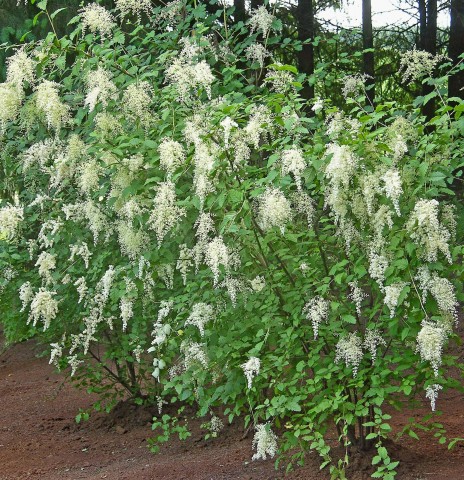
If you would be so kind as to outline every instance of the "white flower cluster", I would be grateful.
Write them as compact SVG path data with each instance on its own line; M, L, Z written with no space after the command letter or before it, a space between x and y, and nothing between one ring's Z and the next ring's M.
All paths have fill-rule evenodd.
M113 31L116 26L115 19L111 13L108 10L96 3L90 3L80 10L81 21L84 35L87 29L93 34L99 33L103 40L106 37L110 37Z
M213 281L214 286L217 286L219 278L221 264L227 272L230 265L230 259L229 248L225 244L222 237L216 237L210 242L206 245L205 252L205 262L211 270L214 278Z
M90 257L92 256L92 251L91 253L86 242L80 242L82 243L70 245L70 257L68 261L73 262L76 256L80 257L84 260L85 267L87 270L89 266Z
M16 205L7 205L7 206L0 208L0 236L5 239L12 240L16 237L19 230L20 224L24 218L24 211L23 207Z
M441 358L444 344L447 338L447 335L445 329L438 325L430 322L424 321L422 323L422 327L417 336L417 345L416 350L420 355L422 361L430 362L431 365L434 371L435 376L438 376L438 370L442 362Z
M88 288L86 282L85 277L79 277L73 284L76 288L79 296L78 303L80 304L85 298L88 291Z
M398 282L400 283L395 283L384 287L384 304L389 308L390 312L390 318L394 317L396 306L397 308L400 295L404 288L408 284L405 282Z
M22 304L22 307L20 311L23 312L27 307L32 300L34 296L33 288L32 287L30 282L24 282L26 283L22 284L19 290L19 297Z
M277 93L281 94L285 94L294 89L293 83L295 80L294 76L291 72L271 67L267 73L265 77L264 83L268 83L271 85L271 89Z
M247 386L250 390L252 387L253 378L259 375L261 363L259 358L251 356L249 360L241 365L241 367L247 380Z
M163 138L163 139L158 148L159 153L160 157L160 165L167 173L169 179L174 172L174 171L184 163L185 159L185 152L183 146L178 142L168 138Z
M318 336L319 328L320 324L326 321L328 317L329 311L329 302L320 296L316 296L306 303L303 309L303 313L306 315L306 319L311 322L313 330L314 336L315 341Z
M366 329L363 346L371 355L372 361L373 364L375 362L377 355L377 351L379 346L385 346L387 345L381 334L378 329L372 328Z
M357 281L356 280L354 281L349 283L349 284L351 291L349 295L349 298L354 302L356 307L356 311L359 316L361 316L362 312L362 303L365 298L367 298L367 294L363 292L363 291L359 286Z
M35 74L36 63L26 52L24 48L16 50L15 54L7 59L6 83L14 85L18 89L22 91L27 83L31 87L35 82L36 77Z
M21 91L17 89L15 85L11 83L0 83L0 132L4 131L8 122L16 120L19 114L23 96Z
M291 205L281 190L275 187L267 187L264 193L259 196L257 200L256 211L258 225L265 231L269 230L275 227L279 228L282 234L284 233L286 225L291 221L292 215Z
M438 399L438 392L444 388L440 385L438 384L434 384L429 386L426 388L426 398L430 400L431 406L431 410L435 412L436 403L437 397Z
M24 89L28 83L31 87L35 82L35 63L27 54L24 48L21 48L13 55L7 59L7 63L6 82L0 84L0 132L5 129L7 122L15 120L19 114L20 109L24 96Z
M122 331L124 332L126 331L129 320L133 317L133 301L130 299L126 297L122 297L120 301L120 309L122 324Z
M212 437L217 437L219 433L223 430L224 426L224 424L221 419L217 416L213 414L209 423L208 428L211 433Z
M363 357L362 345L362 341L356 332L351 332L346 336L340 339L336 346L336 350L335 363L339 363L340 361L344 361L345 365L353 368L353 376L356 377L358 370L360 364Z
M419 282L419 287L422 291L422 300L425 304L429 290L436 301L441 312L445 314L448 314L455 318L457 317L456 310L458 303L456 297L454 285L447 279L441 277L435 272L431 273L427 267L425 266L420 267L415 278Z
M211 322L214 318L214 310L212 306L204 303L195 303L185 323L185 326L192 325L198 328L199 332L202 337L204 336L205 326L208 322Z
M257 293L261 292L265 287L266 285L266 281L264 277L259 275L253 279L249 281L252 290Z
M400 174L397 169L392 168L387 171L382 177L383 182L385 183L383 190L385 194L392 202L394 206L396 212L399 217L400 215L399 198L403 192Z
M186 285L187 281L187 276L193 264L192 252L187 246L186 244L181 244L179 247L179 257L176 264L176 269L180 272L184 286Z
M276 17L270 13L268 11L265 6L259 6L257 9L253 10L252 14L249 20L250 29L252 34L256 31L260 31L262 33L263 37L267 37L272 27L272 25Z
M209 99L211 99L211 87L215 78L208 63L203 60L196 63L182 56L176 58L166 70L166 79L175 85L181 102L185 102L189 100L191 90L204 89Z
M353 135L357 134L361 127L361 124L358 119L345 116L342 112L336 112L329 114L326 120L327 128L327 133L331 138L335 140L342 134L347 134Z
M272 115L270 111L266 106L262 105L255 106L255 108L244 130L246 142L250 144L257 149L259 148L260 140L265 137L268 132L269 127L272 123Z
M284 176L290 173L294 176L296 185L298 190L300 191L302 187L301 182L301 178L304 171L306 167L306 163L301 150L295 147L290 149L283 151L281 157L281 171L283 176Z
M400 62L400 68L399 70L402 74L402 79L403 83L410 81L421 80L422 78L431 76L438 63L443 60L443 55L438 55L434 56L427 51L413 49L404 53L401 57Z
M325 172L326 177L328 177L331 182L333 188L337 189L341 187L348 187L350 181L353 176L358 165L358 159L347 145L340 145L333 143L328 146L326 151L326 155L331 157L329 162L326 167Z
M372 252L369 256L369 274L372 279L376 280L381 289L384 289L383 284L385 280L385 273L388 267L388 259L384 255L380 255Z
M98 103L102 103L103 107L107 107L109 101L115 98L117 92L117 88L110 78L110 73L101 67L99 66L96 70L89 73L86 78L87 92L88 92L84 101L84 105L88 106L91 113L94 109Z
M56 266L56 254L51 254L47 252L42 252L39 256L35 265L38 267L38 272L41 277L46 284L51 283L52 279L51 275L51 271L55 270Z
M271 54L262 44L254 43L246 48L245 53L245 57L252 62L255 62L259 64L260 68L264 68L264 62L266 58L271 56Z
M365 74L358 74L354 75L349 75L345 76L342 80L343 87L342 88L342 94L346 100L350 96L357 97L365 93L365 85L370 76Z
M103 169L96 159L90 159L90 160L80 165L78 169L77 184L82 193L89 196L95 191L98 190L99 186L100 176L103 170Z
M173 305L173 301L162 301L160 305L160 310L158 311L158 315L156 323L154 325L152 333L153 340L152 341L152 347L148 348L148 352L153 352L158 347L166 342L168 337L171 332L171 326L168 324L163 322L168 316L172 309Z
M52 219L45 221L42 225L38 235L38 239L39 245L43 248L52 248L54 244L55 240L54 238L57 234L60 229L63 225L62 219Z
M220 123L220 124L224 131L224 142L225 148L229 148L229 141L231 132L233 128L237 128L238 124L233 120L229 117L225 117Z
M273 459L278 449L277 441L277 437L271 429L270 430L269 424L258 424L256 427L256 431L252 443L252 447L256 449L256 453L253 455L252 460L260 460L258 459L266 460L268 456Z
M193 366L199 366L205 369L207 368L209 363L208 358L206 354L204 344L190 341L186 341L181 344L181 350L184 355L184 366L185 370L189 369Z
M59 366L58 362L61 357L62 357L63 351L63 347L62 343L51 343L50 345L51 349L50 356L49 364L53 364L57 367Z
M213 169L215 158L211 147L199 139L195 140L195 153L193 158L195 170L194 171L194 186L196 195L199 197L201 210L202 209L206 198L207 194L214 191L214 186L212 182L209 178L209 174Z
M311 229L313 225L313 219L315 215L316 210L314 204L314 202L309 195L305 192L301 191L297 191L292 193L290 197L292 206L296 213L305 217L307 223L308 229Z
M46 120L48 127L53 129L59 132L62 126L66 124L70 120L69 107L65 104L61 102L58 92L60 85L54 82L46 80L43 80L36 88L36 104L38 111L42 113Z
M136 15L140 21L140 18L143 11L148 15L150 15L152 11L152 4L151 0L115 0L116 8L121 11L121 14L123 17L129 15Z
M438 217L439 209L439 202L433 198L432 200L420 199L416 204L407 223L406 227L409 232L411 237L418 246L423 249L422 257L429 262L433 262L437 260L438 251L442 252L450 263L452 263L451 255L448 243L451 235L448 229L441 224Z
M153 90L150 84L146 81L142 81L140 82L130 84L123 93L122 105L125 116L135 124L139 123L143 128L147 129L153 121L153 116L150 111L150 107L152 100L151 95L153 94Z
M56 292L49 291L44 288L40 288L31 301L30 312L28 319L28 324L32 322L32 325L35 326L39 320L42 320L44 327L44 331L48 329L51 323L51 321L55 319L58 312L58 303L55 299Z
M149 227L155 231L159 248L165 236L177 225L180 220L186 213L184 209L176 205L176 200L175 185L170 181L162 182L158 185L155 197L153 203L153 209L148 222Z
M149 239L148 235L141 229L135 229L130 222L122 221L117 223L118 241L120 245L122 254L128 256L131 260L135 260L140 254L146 246Z

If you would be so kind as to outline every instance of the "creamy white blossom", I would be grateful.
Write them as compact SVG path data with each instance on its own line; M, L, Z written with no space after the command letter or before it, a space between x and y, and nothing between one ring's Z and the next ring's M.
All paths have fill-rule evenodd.
M353 370L353 376L356 377L360 363L363 357L362 345L362 341L356 332L351 332L346 336L341 338L336 345L336 350L335 363L344 362L347 367L351 367Z
M90 3L80 10L81 21L84 35L87 30L94 34L99 33L103 40L106 37L110 37L116 25L114 16L105 8L96 3Z
M400 71L402 74L402 79L403 83L409 81L419 80L427 76L431 76L438 63L443 59L443 55L438 55L434 56L430 53L426 51L413 49L404 53L403 54L400 59Z
M43 80L36 88L36 104L38 111L43 114L47 123L48 127L58 131L70 120L70 110L69 106L61 102L58 91L59 91L60 85L54 82L46 80Z
M249 20L250 29L252 33L256 31L260 31L265 38L270 31L274 22L276 17L270 13L268 11L265 6L260 6L251 12L252 14Z
M216 237L206 245L205 250L205 262L213 273L214 281L214 286L218 286L217 285L219 279L220 269L221 264L225 269L227 271L229 267L230 256L228 247L225 244L222 237Z
M406 225L411 237L421 250L421 256L429 262L437 261L438 251L441 251L450 263L452 262L451 254L449 248L449 242L451 235L448 229L440 222L438 217L439 211L439 202L434 199L430 200L420 199L416 204Z
M283 235L288 222L290 222L292 218L291 204L280 189L275 187L267 187L264 193L259 196L257 200L256 210L257 216L257 221L259 225L264 231L269 230L275 227L279 228Z
M17 236L20 226L20 225L24 218L24 210L22 206L16 205L10 205L0 208L0 236L9 240L13 240Z
M363 346L371 355L372 359L372 363L376 363L375 362L377 355L378 346L382 346L386 347L386 342L382 336L381 332L377 329L373 328L368 328L365 332L364 343L363 341Z
M277 437L271 429L270 430L269 424L259 424L255 427L256 431L253 440L252 444L253 448L256 448L256 453L253 455L252 460L260 460L258 459L266 460L268 455L272 459L276 455L278 448L277 441Z
M245 53L245 57L252 62L255 62L259 64L260 68L264 68L264 62L266 58L271 56L271 53L261 44L257 43L253 43L246 48Z
M241 367L247 380L247 386L250 390L252 387L253 378L259 375L261 363L259 358L251 356L248 361L242 364Z
M327 321L329 312L329 302L320 296L316 296L306 303L303 309L303 313L306 315L306 319L311 322L313 330L314 338L316 340L318 336L319 328L320 324Z
M430 362L434 372L435 376L438 376L438 370L442 362L442 352L447 336L445 329L438 325L430 322L424 321L422 323L422 327L417 336L417 345L416 350L420 355L422 361Z
M56 255L48 252L42 252L39 256L35 265L38 267L38 272L39 274L47 284L52 281L51 272L56 269Z
M403 192L401 178L398 169L389 169L382 177L384 184L385 184L383 190L385 194L392 202L394 206L396 213L400 216L399 198Z
M25 311L25 310L32 300L34 296L34 292L32 286L30 282L24 282L26 283L22 284L19 290L19 297L22 304L21 312Z
M405 282L399 282L384 287L384 303L388 308L390 312L390 318L394 318L395 310L398 305L400 295L404 288L408 284Z
M117 91L116 85L113 82L110 77L110 73L100 66L96 70L89 72L86 78L87 90L87 94L83 104L89 107L89 111L92 112L98 103L102 103L103 107L107 107L109 101L115 98Z
M122 328L123 332L126 331L129 320L133 317L133 301L127 297L123 297L120 301L120 311L122 324Z
M438 392L444 388L441 385L437 384L432 384L434 385L429 385L426 389L426 398L430 400L431 408L432 411L435 411L436 403L436 401L438 397Z
M141 13L144 12L148 15L150 15L152 11L152 5L151 0L115 0L117 10L120 10L122 16L133 15L137 16L140 21Z
M56 292L49 291L44 288L40 288L31 301L30 312L27 324L32 323L33 326L36 326L37 322L41 320L43 323L44 330L48 329L52 321L56 318L58 311L58 302L54 297Z
M89 266L90 257L92 256L92 252L90 251L86 242L81 242L81 243L70 245L70 254L69 261L73 262L76 256L81 257L84 262L86 268L90 267Z
M283 151L281 157L281 171L283 176L284 176L290 173L294 176L295 182L298 190L301 190L302 187L301 182L301 178L304 171L306 167L306 163L301 150L298 148L293 147L293 148Z
M149 227L155 231L159 247L160 246L164 238L178 223L186 213L184 209L176 205L176 195L174 183L168 181L166 182L162 182L158 185L153 203L153 209L148 222Z
M167 172L169 177L173 174L175 170L183 164L185 160L185 152L183 146L178 142L171 139L164 137L158 148L159 153L160 157L160 166Z
M362 303L365 298L367 298L367 294L363 292L363 291L359 286L357 281L356 280L354 281L349 283L349 284L351 291L349 297L355 304L356 308L356 312L360 317L362 313Z
M23 93L12 83L0 83L0 132L4 131L8 122L16 120L19 114L23 98Z
M7 68L6 75L6 83L13 85L18 90L22 92L26 85L32 86L35 82L36 78L35 72L36 62L29 56L24 48L20 48L11 56L6 61Z
M191 311L185 323L186 326L191 325L197 327L199 331L201 336L204 336L205 325L213 320L214 320L214 310L212 306L204 303L197 303L192 306Z

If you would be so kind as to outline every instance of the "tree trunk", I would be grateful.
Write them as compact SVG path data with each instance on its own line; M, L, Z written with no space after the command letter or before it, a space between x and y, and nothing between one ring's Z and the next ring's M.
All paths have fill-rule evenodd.
M418 0L419 20L419 36L418 49L422 50L426 50L426 39L427 23L427 19L426 0Z
M303 42L310 40L310 43L304 43L301 51L298 52L298 56L299 72L306 74L306 79L303 86L302 95L304 99L309 100L314 98L314 85L309 83L309 81L314 73L314 45L311 43L314 38L314 9L313 0L298 0L297 10L298 34L298 39Z
M464 0L451 0L450 19L450 33L448 50L448 54L455 66L460 61L459 56L464 53ZM464 97L464 69L461 70L449 77L448 86L448 97Z
M250 6L251 8L251 10L253 10L259 7L264 5L264 0L251 0Z
M235 23L242 21L244 22L246 18L245 1L246 0L234 0L234 5L235 9L234 16Z
M374 104L375 92L375 77L373 31L372 23L371 0L362 0L362 23L363 45L363 68L364 74L368 76L366 80L366 87L368 99L372 105Z
M437 51L437 0L419 0L420 35L420 43L419 47L432 55L436 55ZM435 115L435 102L432 98L422 107L422 113L428 121ZM433 87L427 84L423 84L422 89L422 95L425 96L433 91Z

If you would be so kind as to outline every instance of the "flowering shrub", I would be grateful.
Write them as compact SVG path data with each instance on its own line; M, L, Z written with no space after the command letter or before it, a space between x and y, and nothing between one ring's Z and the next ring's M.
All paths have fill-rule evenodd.
M308 449L316 449L335 476L336 469L326 440L333 425L341 443L365 450L376 447L377 477L394 478L397 461L392 463L382 443L390 429L385 407L420 397L439 407L439 390L458 385L446 371L457 359L446 351L457 338L453 331L458 315L458 278L463 274L457 219L463 208L455 198L455 178L461 174L463 104L442 105L427 133L419 112L420 98L412 105L364 105L359 82L346 95L347 114L331 106L330 99L316 102L311 116L298 94L300 76L294 67L278 63L278 52L267 48L279 42L280 22L261 6L246 25L223 26L202 5L193 7L178 0L153 10L150 2L118 1L113 13L96 4L86 5L75 20L76 30L67 38L48 37L38 44L24 46L9 59L7 81L0 85L1 156L4 170L0 219L3 303L5 328L10 340L34 335L50 344L51 361L110 402L124 395L159 404L178 401L198 404L199 415L210 415L211 431L220 434L220 413L231 421L242 414L254 428L255 460L290 450L297 459ZM436 81L436 95L441 98L443 79Z

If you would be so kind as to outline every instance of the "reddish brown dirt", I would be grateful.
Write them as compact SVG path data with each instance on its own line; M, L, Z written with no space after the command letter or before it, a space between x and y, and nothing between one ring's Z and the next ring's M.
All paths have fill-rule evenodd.
M325 480L329 478L327 471L319 472L317 455L309 454L305 467L285 477L281 471L275 471L273 461L251 461L251 438L242 439L243 433L240 425L228 426L218 439L204 441L200 429L201 420L189 420L193 436L185 442L174 440L161 448L161 452L155 456L148 450L146 440L151 435L149 411L136 412L123 408L108 420L101 416L79 425L75 425L74 418L79 408L88 408L93 401L88 395L64 383L45 359L36 358L33 342L18 344L0 356L0 480L40 479L47 480L105 479L116 480L256 480L288 478L294 480ZM464 443L449 452L445 446L438 446L431 435L423 435L420 442L404 437L392 446L393 456L402 461L398 480L464 480ZM447 428L449 437L464 436L464 399L453 391L440 397L438 405L445 413L439 420ZM369 478L369 462L354 458L348 476L349 480L363 480ZM394 427L399 430L413 414L407 412L395 418Z

